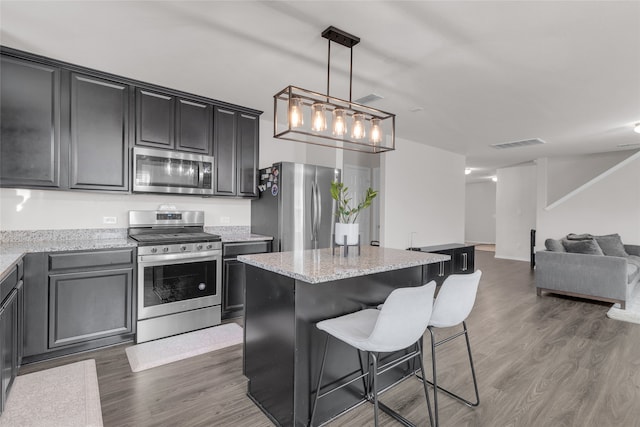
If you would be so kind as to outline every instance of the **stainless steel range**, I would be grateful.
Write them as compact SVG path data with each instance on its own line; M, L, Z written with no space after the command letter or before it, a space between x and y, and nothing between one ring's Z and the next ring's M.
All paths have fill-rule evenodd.
M129 237L138 242L137 315L137 327L136 342L139 343L220 324L221 319L222 247L220 236L204 232L204 211L129 211Z

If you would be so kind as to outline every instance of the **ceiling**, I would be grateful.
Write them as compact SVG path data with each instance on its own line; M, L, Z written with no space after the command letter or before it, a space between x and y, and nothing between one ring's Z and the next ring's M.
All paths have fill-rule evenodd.
M353 100L372 93L385 97L369 105L396 114L396 136L465 155L475 178L493 174L495 169L541 158L640 148L640 135L632 130L633 123L640 122L640 1L494 1L339 1L197 1L193 2L143 1L1 1L0 6L0 41L3 45L265 111L264 119L273 120L273 95L290 84L321 92L326 92L327 41L319 34L331 24L362 39L353 49ZM349 49L332 43L330 95L348 99ZM547 144L498 151L489 145L540 137Z

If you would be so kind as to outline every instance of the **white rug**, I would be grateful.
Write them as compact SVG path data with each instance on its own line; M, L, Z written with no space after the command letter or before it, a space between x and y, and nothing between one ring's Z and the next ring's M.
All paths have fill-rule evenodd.
M640 285L636 285L632 293L630 300L627 302L625 310L620 309L620 304L614 304L611 309L607 312L607 316L612 319L633 323L640 324Z
M0 419L0 426L15 427L21 426L36 427L86 427L103 426L95 359L87 360L16 377L8 398L6 408Z
M126 352L132 371L137 372L202 354L238 344L243 342L243 328L234 322L223 325L213 327L136 345L126 348Z

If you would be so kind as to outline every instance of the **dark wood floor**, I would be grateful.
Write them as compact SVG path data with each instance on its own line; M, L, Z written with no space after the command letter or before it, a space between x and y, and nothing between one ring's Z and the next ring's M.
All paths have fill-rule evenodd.
M606 315L609 305L553 295L536 296L533 275L527 262L494 259L491 252L476 251L476 265L483 273L476 304L468 321L482 404L477 408L471 409L441 394L440 420L442 426L640 426L640 326L608 319ZM89 358L96 359L104 426L267 426L271 423L246 396L246 381L242 374L242 351L239 345L139 373L131 373L123 345L107 349L21 367L22 374ZM469 396L472 391L463 338L443 346L439 355L439 382ZM383 401L420 425L428 425L425 402L419 381L411 378L383 395ZM332 425L359 426L372 424L372 407L363 405L335 421ZM381 425L398 425L382 413ZM430 367L430 355L424 360Z

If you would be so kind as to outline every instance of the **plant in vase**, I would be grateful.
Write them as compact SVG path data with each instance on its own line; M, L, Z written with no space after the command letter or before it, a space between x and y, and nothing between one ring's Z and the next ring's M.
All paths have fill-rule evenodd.
M337 221L335 225L335 242L340 245L344 245L344 236L347 236L347 245L358 245L359 225L356 221L360 212L367 207L371 206L373 199L377 196L378 192L369 187L366 191L362 200L356 206L352 206L352 199L348 192L349 189L341 182L333 181L331 184L331 196L337 203L336 215Z

